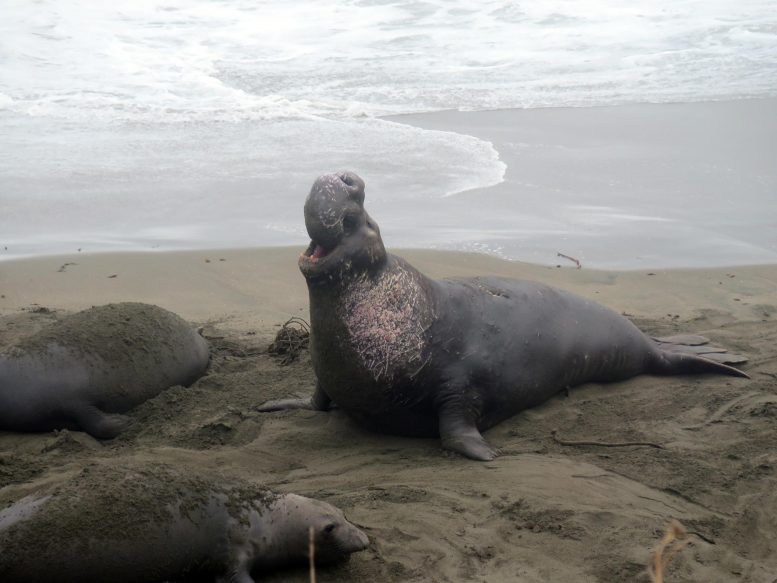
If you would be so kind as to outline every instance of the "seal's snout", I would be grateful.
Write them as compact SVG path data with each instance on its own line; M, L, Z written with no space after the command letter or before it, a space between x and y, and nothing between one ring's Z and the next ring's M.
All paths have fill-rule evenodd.
M311 240L310 244L300 257L299 266L308 281L316 280L321 281L325 274L332 282L334 269L341 273L374 266L385 260L386 255L377 225L370 218L364 209L365 183L356 173L346 171L318 176L305 201L304 210L305 226Z
M369 546L369 539L367 535L363 531L356 527L354 527L355 532L354 535L354 546L353 544L354 552L358 552L367 549Z
M338 512L335 519L322 529L318 539L320 560L324 563L331 562L337 562L348 559L351 554L366 550L369 546L369 538L360 528L348 521L342 513Z
M327 251L335 247L343 237L345 233L344 225L349 215L360 214L363 210L363 205L365 193L365 183L359 176L351 172L321 175L314 183L306 200L304 210L305 222L308 233L313 241Z
M351 172L343 172L338 175L347 188L349 198L357 203L361 206L363 206L365 195L365 183L359 176Z

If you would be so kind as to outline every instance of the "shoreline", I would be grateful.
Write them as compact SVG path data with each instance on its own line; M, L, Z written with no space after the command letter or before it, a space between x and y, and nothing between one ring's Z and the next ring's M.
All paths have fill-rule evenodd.
M425 129L460 133L489 142L507 166L502 183L464 191L442 198L443 209L437 213L467 218L450 228L451 239L457 234L474 237L485 250L507 258L544 264L552 263L557 251L580 258L583 262L603 269L684 268L777 263L777 170L771 160L777 148L777 97L692 102L640 103L578 107L551 107L470 111L446 110L435 112L389 116L384 119ZM466 228L469 221L491 227L480 234Z
M79 310L101 302L140 301L159 304L189 319L199 321L228 316L248 316L262 326L279 324L292 316L307 315L307 288L297 266L297 259L304 246L207 250L77 253L0 261L0 314L14 313L35 305L54 309ZM660 317L669 312L690 316L694 311L724 308L737 318L748 318L753 306L777 301L772 295L777 294L777 264L707 268L611 270L587 268L578 269L569 260L559 257L557 263L550 266L507 260L483 253L421 249L397 249L389 251L407 259L423 273L433 278L491 275L529 279L568 289L622 311L648 317Z
M515 260L554 266L557 252L579 258L586 266L621 269L777 264L777 172L771 159L777 148L777 97L688 103L432 112L375 118L368 122L347 122L347 142L336 149L337 161L298 159L293 148L286 153L284 171L266 178L266 163L249 158L248 126L231 126L221 133L207 125L195 128L199 137L219 137L213 146L230 158L221 170L201 163L195 173L182 161L165 158L167 166L158 169L151 150L144 159L126 160L110 149L119 141L182 144L191 137L179 126L148 128L149 134L79 133L91 148L105 147L108 172L86 159L66 172L42 166L36 176L16 175L12 168L5 173L6 211L0 219L0 261L63 251L110 252L224 248L287 245L306 236L300 210L311 183L320 172L352 169L367 181L367 207L378 222L389 247L478 251ZM374 142L377 149L353 150L356 138ZM503 175L503 182L489 188L468 188ZM39 144L37 157L46 155L45 144ZM400 142L383 143L391 135Z

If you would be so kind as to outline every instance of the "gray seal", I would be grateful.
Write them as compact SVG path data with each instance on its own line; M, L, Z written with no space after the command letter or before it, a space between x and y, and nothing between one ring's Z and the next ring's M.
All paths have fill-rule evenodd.
M352 172L318 177L305 203L305 224L312 241L298 262L309 289L311 329L311 356L318 383L311 399L285 399L264 403L259 410L266 411L295 408L328 409L333 401L356 421L373 430L409 436L440 436L444 447L480 461L493 459L498 453L484 439L480 432L521 411L542 403L560 391L583 383L616 381L644 374L713 373L747 377L745 373L705 357L698 346L683 348L678 343L653 341L624 317L595 302L543 284L507 278L486 277L452 280L431 280L402 259L386 252L377 225L364 209L364 182Z
M31 494L0 511L0 581L26 583L45 581L96 583L180 580L206 576L230 583L253 583L253 576L281 566L308 561L310 533L313 529L314 558L319 565L340 561L368 547L368 536L346 519L341 510L325 502L293 494L277 494L244 481L205 479L161 463L141 466L90 466L64 484Z
M16 431L44 431L60 428L81 429L98 438L113 438L128 425L128 418L120 415L171 386L189 385L205 373L209 360L208 342L178 315L157 306L139 303L119 303L95 307L65 317L43 330L0 352L0 429Z

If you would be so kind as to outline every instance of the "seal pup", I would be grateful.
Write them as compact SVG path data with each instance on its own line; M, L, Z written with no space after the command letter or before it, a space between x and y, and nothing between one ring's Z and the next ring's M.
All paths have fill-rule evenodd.
M660 374L713 373L747 377L745 373L697 354L698 345L686 351L670 339L660 343L648 337L626 318L595 302L549 286L528 281L495 277L431 280L402 259L386 252L377 225L364 208L364 182L354 173L324 174L315 181L304 207L305 224L312 241L298 262L309 289L311 330L311 356L318 383L311 399L285 399L270 401L258 408L263 411L297 408L327 410L333 401L360 424L377 431L412 436L440 435L443 447L477 460L492 460L498 452L484 440L480 432L524 409L538 405L564 389L585 383L623 380L643 373Z
M29 495L0 511L0 580L9 583L35 583L46 581L96 583L121 583L177 580L197 576L209 576L228 583L253 583L253 575L281 566L308 561L310 532L313 528L314 558L319 565L344 560L352 553L366 549L369 543L367 536L345 518L341 510L325 502L293 494L278 494L238 480L214 481L158 463L143 466L91 466L61 485Z
M0 429L16 431L46 431L59 428L82 429L98 439L115 438L128 424L130 418L120 415L171 386L189 385L204 374L209 362L208 342L179 316L158 306L139 303L118 303L94 307L65 317L35 334L0 352Z

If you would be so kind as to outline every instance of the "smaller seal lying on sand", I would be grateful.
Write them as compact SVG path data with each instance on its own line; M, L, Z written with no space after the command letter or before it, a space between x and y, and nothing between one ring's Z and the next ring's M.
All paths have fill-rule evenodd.
M318 563L331 563L348 558L350 554L368 548L368 537L346 519L340 510L324 502L293 494L275 494L246 482L231 480L226 484L192 476L162 463L131 466L90 466L63 485L25 497L0 512L0 580L11 583L37 583L45 581L96 583L114 583L177 580L195 575L219 577L230 583L253 583L251 572L265 572L274 567L308 561L310 528L313 532L314 556Z
M115 437L128 425L128 417L115 414L127 411L171 386L190 384L204 374L209 362L209 347L205 339L179 316L157 306L139 303L119 303L95 307L66 317L43 330L0 352L0 429L19 431L45 431L58 428L81 428L95 437L105 439Z
M521 411L544 402L563 389L586 383L622 380L641 374L684 374L711 373L747 377L746 373L712 360L722 355L696 346L683 346L682 339L650 339L624 317L597 303L539 283L492 277L452 280L431 280L400 258L386 252L377 225L364 209L364 182L353 173L323 175L314 184L305 203L305 223L312 242L298 262L309 288L311 327L311 356L318 383L313 398L273 400L259 407L261 411L297 408L327 410L333 401L362 425L377 431L412 436L440 435L444 447L478 460L492 460L498 453L484 439L480 432Z

